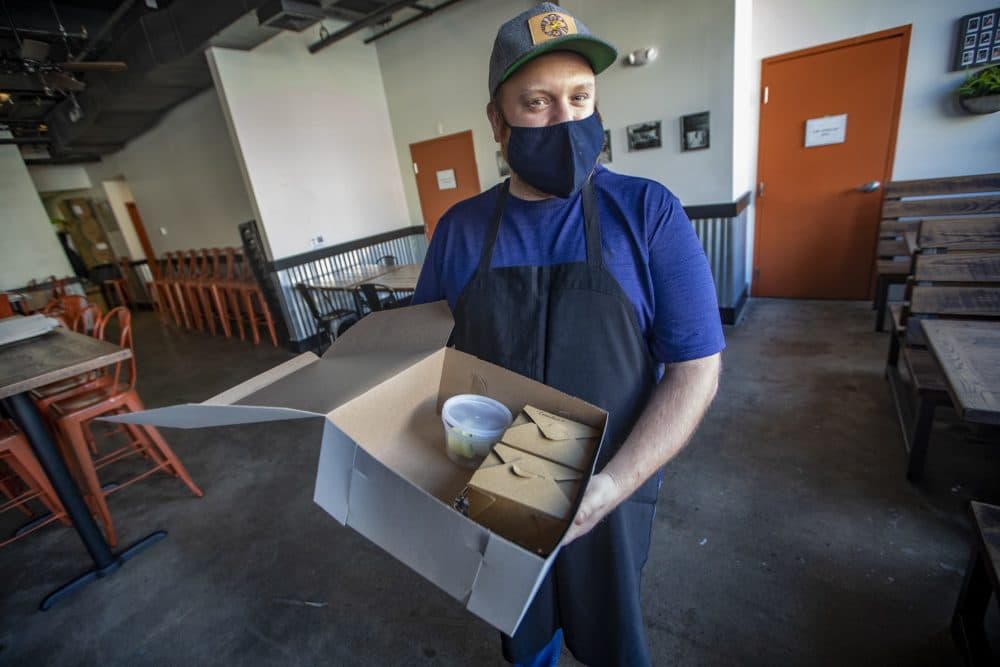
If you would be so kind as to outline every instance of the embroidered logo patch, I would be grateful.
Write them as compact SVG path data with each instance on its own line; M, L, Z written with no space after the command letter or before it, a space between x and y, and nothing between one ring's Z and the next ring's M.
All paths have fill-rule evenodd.
M538 44L545 41L578 33L573 17L560 13L552 12L550 13L537 15L529 19L529 26L533 44Z

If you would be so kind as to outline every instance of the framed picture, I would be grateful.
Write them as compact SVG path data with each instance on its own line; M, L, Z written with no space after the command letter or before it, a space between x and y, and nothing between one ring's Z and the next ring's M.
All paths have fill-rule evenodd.
M997 62L1000 61L1000 45L996 45L998 46L994 46L992 50L991 61Z
M661 121L651 121L627 126L628 146L629 151L643 150L653 148L658 148L662 146L661 131Z
M496 160L500 177L503 178L510 176L511 172L509 165L503 156L501 151L497 150L496 153Z
M1000 6L987 11L980 11L963 16L956 21L957 34L952 43L952 71L966 70L970 67L995 62L992 53L992 47L1000 43Z
M681 143L682 151L686 151L706 149L710 148L710 115L707 111L694 114L683 116L681 120Z
M606 129L604 131L604 141L598 161L602 164L607 164L612 162L612 158L611 139L610 130Z

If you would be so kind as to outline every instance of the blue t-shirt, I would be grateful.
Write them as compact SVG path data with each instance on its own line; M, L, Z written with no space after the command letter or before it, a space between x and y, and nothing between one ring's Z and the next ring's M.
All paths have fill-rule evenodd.
M662 185L650 180L616 174L599 165L593 177L600 221L604 262L634 306L641 330L656 361L670 363L714 355L725 347L713 279L702 247L678 199ZM526 201L509 194L500 226L492 260L492 267L559 264L586 260L581 193L569 198ZM495 209L498 186L452 206L436 226L412 302L425 303L447 298L452 309L478 266L485 235Z

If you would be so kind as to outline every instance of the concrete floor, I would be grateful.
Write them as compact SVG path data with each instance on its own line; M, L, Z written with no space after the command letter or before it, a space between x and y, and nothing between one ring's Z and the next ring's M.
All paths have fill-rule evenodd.
M644 585L644 606L649 639L656 665L960 665L947 629L969 551L968 499L1000 503L1000 449L992 436L944 423L934 432L925 482L918 487L905 482L902 445L882 369L887 338L871 330L872 314L866 303L753 300L740 327L730 328L720 395L692 444L667 470ZM0 551L0 665L446 665L501 664L496 633L429 584L323 513L311 500L320 424L306 421L189 431L163 431L207 495L195 500L179 481L159 475L111 496L110 505L123 546L158 528L170 536L115 573L43 614L36 605L48 591L80 573L88 561L76 536L67 528L51 527ZM164 330L150 314L138 314L136 339L141 393L149 406L201 400L292 355L282 350Z

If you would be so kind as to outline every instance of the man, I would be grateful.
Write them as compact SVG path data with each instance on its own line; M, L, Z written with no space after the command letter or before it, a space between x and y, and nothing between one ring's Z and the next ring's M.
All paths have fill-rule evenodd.
M605 137L596 105L595 76L616 61L617 51L558 6L546 2L506 22L498 32L490 62L488 119L512 172L509 181L454 206L437 225L414 297L415 304L447 298L455 318L455 347L596 404L609 412L608 433L579 510L566 535L561 552L514 636L502 638L505 658L518 664L555 665L563 636L573 655L588 665L649 665L639 597L639 576L646 559L662 467L687 443L716 392L723 340L712 278L703 251L677 198L656 182L614 174L596 163Z

